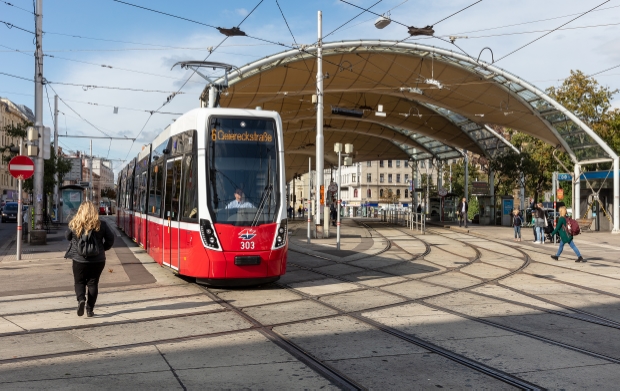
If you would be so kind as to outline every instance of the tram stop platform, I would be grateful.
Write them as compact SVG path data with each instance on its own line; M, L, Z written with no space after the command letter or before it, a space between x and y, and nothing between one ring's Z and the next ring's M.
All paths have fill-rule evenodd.
M620 358L620 236L603 233L585 233L574 238L587 263L575 262L576 257L568 245L557 262L550 257L557 251L557 244L533 244L531 230L523 229L523 242L514 242L512 228L470 226L468 230L431 226L424 233L370 219L343 219L339 250L335 238L307 240L306 220L289 221L289 248L287 273L276 283L241 289L205 288L162 267L120 232L107 257L94 318L77 317L70 260L63 259L67 245L61 228L48 234L48 246L23 245L23 260L16 260L14 240L0 246L0 389L76 389L86 387L98 389L439 389L617 389ZM105 217L114 228L113 217Z

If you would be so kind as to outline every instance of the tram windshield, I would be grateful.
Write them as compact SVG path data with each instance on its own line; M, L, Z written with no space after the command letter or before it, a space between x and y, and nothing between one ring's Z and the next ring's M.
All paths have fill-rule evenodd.
M276 125L274 119L246 118L229 118L215 117L211 119L207 142L207 161L209 204L215 223L249 226L275 222L279 201L280 190L278 185L277 174Z

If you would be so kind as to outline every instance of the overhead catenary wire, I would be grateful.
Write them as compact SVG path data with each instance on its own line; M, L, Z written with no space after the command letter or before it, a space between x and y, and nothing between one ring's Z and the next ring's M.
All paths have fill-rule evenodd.
M295 45L295 46L299 47L299 46L290 27L281 7L278 1L279 0L275 0L279 10L290 33L292 38ZM307 63L305 61L304 63L309 73L310 72L311 72Z
M333 34L349 23L357 18L366 12L370 12L368 10L372 8L383 1L384 0L379 0L366 9L363 9L363 11L353 17L338 27L322 37L322 39L324 39Z
M611 0L607 0L602 3L591 9L585 12L580 14L576 17L563 24L552 30L533 40L503 56L498 59L494 63L498 62L507 57L519 51L537 41L570 23L579 18L591 12L605 4Z
M187 21L193 23L216 29L218 28L215 26L187 18L157 10L142 6L127 2L119 0L112 0L112 1L141 9L156 13L175 18Z
M65 105L68 108L81 119L95 129L101 133L109 137L113 137L112 136L102 130L83 117L66 102L63 99L56 91L53 87L53 86L50 85L50 87L58 97L60 101L62 101Z
M195 74L197 69L194 69L191 75L187 79L179 88L176 93L174 93L168 97L167 101L162 104L156 111L160 110L163 107L169 103L175 96L179 94L184 87ZM208 54L203 61L206 61L230 36L225 36L223 40L212 50L210 50ZM253 8L237 26L238 29L244 21L253 13L264 0L260 0L260 2ZM135 138L137 140L149 122L153 115L151 112L145 123ZM136 140L134 140L131 145L125 158L127 159ZM132 4L120 1L121 0L112 0L124 4L132 5ZM185 19L171 14L167 16L176 17L181 19ZM209 27L216 28L215 26L207 26ZM138 8L144 8L143 6ZM151 10L155 12L157 11Z
M5 0L0 0L0 2L6 4L8 6L14 7L15 8L29 13L34 15L34 12L31 11L20 7L8 2L4 1Z
M465 7L458 11L430 25L433 26L434 26L450 18L455 15L459 14L459 13L464 11L469 8L479 3L484 0L479 0L475 2L466 7Z
M5 24L7 28L12 29L14 28L31 34L36 35L35 32L31 31L15 25L9 22L4 21L0 20L0 24L1 23Z

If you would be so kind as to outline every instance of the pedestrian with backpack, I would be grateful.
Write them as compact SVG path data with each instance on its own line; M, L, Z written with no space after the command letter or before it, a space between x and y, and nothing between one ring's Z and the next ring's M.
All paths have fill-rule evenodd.
M74 287L78 303L77 316L83 316L85 308L88 317L94 317L94 308L98 294L98 285L106 260L105 252L114 245L115 235L105 222L99 220L98 210L92 202L87 201L81 204L77 212L68 225L69 229L65 233L65 238L71 242L64 258L71 258L73 263ZM88 288L88 298L85 296Z
M513 224L515 237L514 240L517 241L521 241L521 228L523 221L522 217L521 217L519 209L514 208L513 213Z
M559 209L560 216L556 227L551 234L552 238L555 234L559 234L561 240L559 246L557 254L550 257L557 261L563 250L564 244L569 244L570 246L578 257L578 259L574 262L586 262L580 253L573 240L573 236L578 235L579 229L577 222L567 216L566 206L561 206Z

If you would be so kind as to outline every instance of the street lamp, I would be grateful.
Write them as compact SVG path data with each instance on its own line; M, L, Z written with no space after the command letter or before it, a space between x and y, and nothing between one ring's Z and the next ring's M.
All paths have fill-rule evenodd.
M341 158L343 150L343 146L342 143L334 143L334 152L338 152L338 158L337 191L337 250L340 250L340 218L341 196ZM348 143L344 145L345 158L343 163L347 166L352 165L352 157L348 156L353 153L353 144Z

